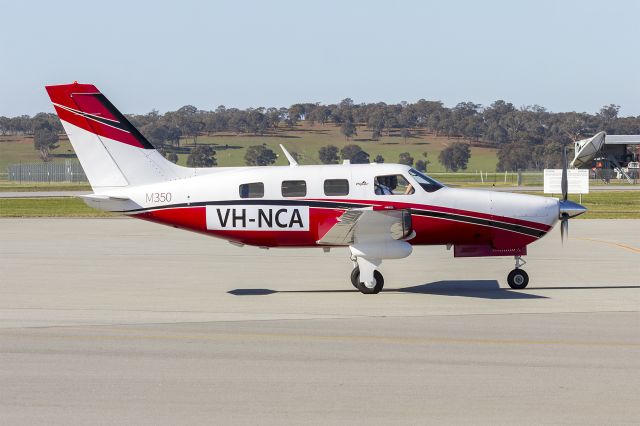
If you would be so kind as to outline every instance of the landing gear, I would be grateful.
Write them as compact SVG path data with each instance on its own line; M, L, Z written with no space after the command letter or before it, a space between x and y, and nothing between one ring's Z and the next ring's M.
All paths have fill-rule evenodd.
M527 287L529 280L528 274L524 270L520 269L526 262L520 258L522 256L515 256L516 263L515 265L515 269L510 272L507 278L508 285L514 289L523 289Z
M379 293L382 289L384 285L384 280L382 275L379 271L375 270L373 275L374 277L374 282L373 286L369 287L368 283L360 282L360 269L357 265L352 271L351 276L351 282L355 288L359 290L362 294L375 294Z

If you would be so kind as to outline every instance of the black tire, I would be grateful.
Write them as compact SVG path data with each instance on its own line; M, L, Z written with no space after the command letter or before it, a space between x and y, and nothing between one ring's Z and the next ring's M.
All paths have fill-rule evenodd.
M359 277L360 273L359 268L357 265L352 271L350 278L351 282L354 287L355 288L359 290Z
M520 269L513 269L509 274L507 278L508 285L514 289L523 289L527 287L529 280L528 274L524 270Z
M364 283L361 283L359 279L360 275L359 267L355 267L351 274L351 280L353 284L361 293L366 294L376 294L380 292L384 286L384 279L382 275L378 270L374 271L374 278L376 282L375 286L373 288L369 288L364 285Z

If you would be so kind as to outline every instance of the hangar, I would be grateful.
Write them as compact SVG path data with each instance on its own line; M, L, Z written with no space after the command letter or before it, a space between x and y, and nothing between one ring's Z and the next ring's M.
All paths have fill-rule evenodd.
M618 179L625 179L630 183L638 179L640 154L640 135L608 135L604 132L600 132L592 137L575 142L575 156L570 166L577 168L591 168L594 178L599 178L607 182L614 176Z

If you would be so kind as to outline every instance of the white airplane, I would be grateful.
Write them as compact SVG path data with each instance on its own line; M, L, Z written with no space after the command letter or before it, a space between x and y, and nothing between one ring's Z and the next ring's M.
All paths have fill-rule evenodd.
M75 83L51 86L46 89L95 193L84 197L85 202L92 207L225 239L236 246L251 245L265 248L282 247L349 248L354 267L350 281L363 294L376 294L383 288L384 280L378 269L383 259L397 259L410 256L413 245L445 245L457 257L494 256L515 256L515 269L508 274L507 282L514 289L526 288L529 278L522 268L528 245L547 234L560 219L563 238L570 218L586 212L585 207L567 200L566 159L563 180L563 199L479 190L450 188L408 166L396 164L348 164L299 166L295 159L282 147L290 166L189 168L168 162L94 85Z

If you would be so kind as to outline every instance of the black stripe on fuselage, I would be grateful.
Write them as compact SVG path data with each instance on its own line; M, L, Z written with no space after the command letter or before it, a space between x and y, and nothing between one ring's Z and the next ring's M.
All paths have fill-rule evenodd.
M171 208L198 207L210 205L271 205L294 206L303 206L338 209L363 208L372 206L370 204L352 203L315 201L305 200L277 200L255 199L243 199L239 200L233 200L211 201L202 202L184 203L129 210L119 211L121 213L132 213Z
M531 236L539 239L547 233L544 231L520 225L503 222L494 221L494 220L475 217L435 211L427 210L411 209L412 215L422 216L450 220L495 228L519 233Z
M140 213L149 211L173 208L200 207L210 205L214 206L237 205L268 205L291 206L304 206L320 208L328 208L344 210L355 208L362 208L371 207L371 204L325 201L299 200L276 200L254 199L210 201L203 202L184 203L146 208L135 209L118 212L123 213ZM547 232L541 230L525 226L470 216L429 210L425 210L414 208L409 208L412 215L436 218L495 228L519 233L538 238L544 236Z

